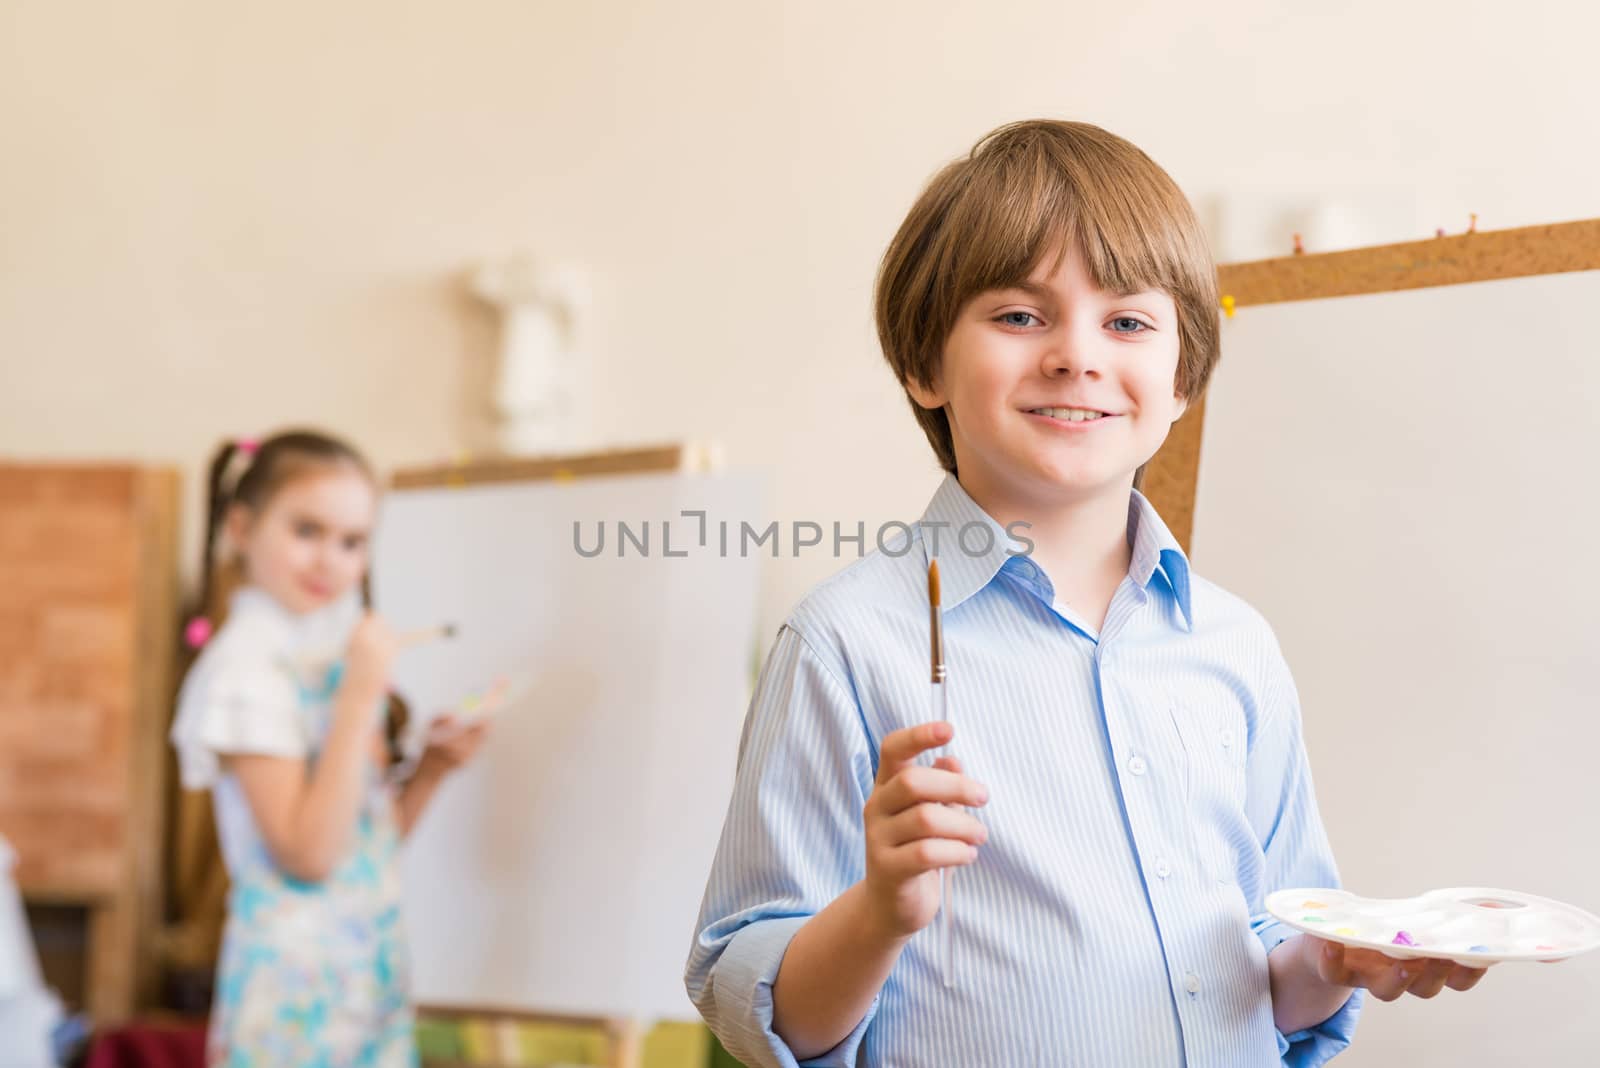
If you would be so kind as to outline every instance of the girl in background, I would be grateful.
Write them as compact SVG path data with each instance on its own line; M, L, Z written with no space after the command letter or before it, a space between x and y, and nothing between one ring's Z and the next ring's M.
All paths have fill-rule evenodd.
M397 639L382 619L364 609L364 592L379 491L371 468L353 448L329 436L305 431L223 446L211 465L201 604L211 611L189 625L189 644L205 646L183 682L172 732L185 788L212 790L218 834L231 885L208 1039L211 1065L391 1066L416 1064L400 901L398 846L444 777L472 757L484 738L483 721L457 729L444 719L436 723L412 777L395 788L385 774L397 757L405 710L387 689Z

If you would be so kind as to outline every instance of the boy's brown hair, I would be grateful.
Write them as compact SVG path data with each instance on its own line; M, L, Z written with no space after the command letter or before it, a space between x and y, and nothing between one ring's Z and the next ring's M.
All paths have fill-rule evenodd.
M1135 145L1096 126L1078 122L1031 120L1004 125L980 139L969 155L944 167L925 188L886 250L877 279L874 310L881 347L902 386L912 382L931 389L940 369L944 345L964 305L978 294L1025 281L1047 254L1077 248L1094 283L1109 292L1128 293L1154 288L1171 294L1178 310L1180 353L1174 389L1191 402L1202 392L1220 354L1216 270L1192 207L1170 177ZM922 407L907 397L944 470L955 473L956 461L946 412Z

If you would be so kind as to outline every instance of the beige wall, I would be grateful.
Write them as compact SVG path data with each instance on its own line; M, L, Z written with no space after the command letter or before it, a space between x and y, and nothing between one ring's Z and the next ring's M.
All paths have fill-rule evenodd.
M1253 0L1219 4L931 3L292 3L258 7L158 0L136 5L0 0L0 456L144 458L197 466L218 437L308 420L348 433L388 466L485 446L495 323L463 294L461 272L477 259L522 250L583 266L596 286L591 352L598 443L720 438L733 462L773 469L778 518L848 521L914 517L939 476L872 341L868 292L877 256L923 180L993 124L1039 113L1096 120L1146 146L1205 207L1327 195L1412 209L1396 240L1463 226L1469 211L1493 228L1600 215L1595 10L1557 3L1312 5ZM819 554L772 569L765 612L770 621L835 561Z
M140 456L197 466L217 438L307 420L345 431L389 465L485 446L495 321L463 293L460 273L476 259L522 250L583 266L596 286L591 352L598 443L720 437L733 461L773 467L779 517L876 521L916 515L938 474L874 347L868 294L876 258L922 180L990 126L1041 113L1096 120L1144 144L1202 204L1327 193L1387 204L1416 199L1416 235L1480 212L1485 227L1600 215L1600 142L1592 134L1594 12L1531 17L1558 4L1522 5L1514 22L1496 5L1342 5L1339 14L1292 14L1268 0L1227 4L640 3L289 4L258 8L175 2L107 6L6 0L0 8L0 456ZM774 617L835 560L813 555L774 570L766 613Z

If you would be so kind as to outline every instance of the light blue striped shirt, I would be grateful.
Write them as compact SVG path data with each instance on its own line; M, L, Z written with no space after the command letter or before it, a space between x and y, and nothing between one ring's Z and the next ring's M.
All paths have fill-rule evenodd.
M937 532L954 755L989 789L990 802L977 812L989 833L975 863L952 877L957 988L946 989L938 976L935 925L913 937L866 1017L837 1048L807 1064L950 1068L1056 1065L1221 1067L1321 1064L1349 1044L1361 996L1314 1029L1283 1037L1273 1025L1266 955L1292 932L1264 914L1263 899L1279 887L1337 885L1337 874L1314 798L1295 688L1270 627L1250 606L1197 576L1153 507L1135 491L1129 509L1131 564L1098 634L1055 600L1049 579L950 476L911 535L853 564L814 589L782 627L760 678L744 731L733 795L685 974L690 996L729 1050L752 1066L795 1066L796 1060L772 1028L772 986L789 940L808 919L864 876L863 807L874 786L880 742L889 732L930 719L926 568ZM954 539L973 522L989 528L988 552L971 556ZM971 527L964 545L984 549L983 530Z

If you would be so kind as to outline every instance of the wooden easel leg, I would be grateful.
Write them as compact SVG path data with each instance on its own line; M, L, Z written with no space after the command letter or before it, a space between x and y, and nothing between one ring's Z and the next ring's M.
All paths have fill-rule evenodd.
M132 1015L134 1004L136 931L135 926L135 906L130 894L124 892L89 909L88 954L85 1000L88 1013L98 1027L122 1022Z
M521 1030L517 1021L510 1019L500 1019L493 1023L494 1047L494 1055L498 1064L506 1066L520 1065L523 1061L523 1052L521 1040Z
M606 1025L611 1053L609 1068L641 1068L643 1061L643 1045L644 1031L638 1021L630 1018L609 1018Z

